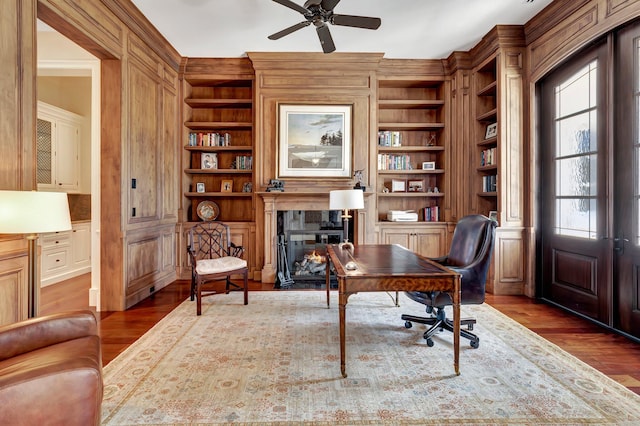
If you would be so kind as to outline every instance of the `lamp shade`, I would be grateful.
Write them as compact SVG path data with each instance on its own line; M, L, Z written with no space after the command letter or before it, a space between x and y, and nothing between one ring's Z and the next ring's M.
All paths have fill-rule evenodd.
M334 190L329 192L330 197L329 204L330 211L338 209L342 210L359 209L364 209L364 197L362 189L350 189L348 190Z
M13 191L9 190L0 190L0 234L32 234L72 230L67 194L62 192Z

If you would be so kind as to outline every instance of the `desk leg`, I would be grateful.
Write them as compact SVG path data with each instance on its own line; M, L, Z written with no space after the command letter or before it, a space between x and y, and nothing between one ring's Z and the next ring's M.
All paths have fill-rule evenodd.
M460 301L461 297L460 286L460 276L458 275L455 279L455 287L453 287L459 291L453 291L453 306L454 328L453 332L454 344L454 369L456 375L460 375L459 366L459 358L460 336Z
M330 257L326 255L326 293L327 307L329 310L330 306Z
M345 334L346 312L346 306L348 298L348 295L340 292L339 297L339 315L340 337L340 351L341 373L344 378L348 377L347 376L346 371L346 356L345 352L346 348ZM342 288L342 283L340 283L338 287Z

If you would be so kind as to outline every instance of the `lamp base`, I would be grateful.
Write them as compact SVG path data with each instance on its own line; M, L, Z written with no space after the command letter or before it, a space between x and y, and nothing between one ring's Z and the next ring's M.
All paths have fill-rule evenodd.
M355 249L353 243L350 242L346 240L338 245L340 249L351 250Z

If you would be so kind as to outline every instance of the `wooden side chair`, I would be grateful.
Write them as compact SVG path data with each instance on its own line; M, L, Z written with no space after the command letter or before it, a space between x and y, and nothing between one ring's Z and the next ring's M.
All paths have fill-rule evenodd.
M244 290L244 305L248 305L248 272L247 261L242 258L245 248L236 245L230 241L230 229L225 223L213 221L196 224L190 231L187 250L190 258L192 270L191 300L197 299L197 315L201 315L202 297L218 293L211 289L204 289L205 285L217 281L226 280L225 290L227 294L232 288ZM231 281L231 275L243 275L244 281L244 286L239 286Z

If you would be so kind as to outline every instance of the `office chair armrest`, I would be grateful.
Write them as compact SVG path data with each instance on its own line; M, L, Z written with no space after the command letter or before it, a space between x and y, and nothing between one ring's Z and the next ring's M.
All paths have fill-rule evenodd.
M446 265L448 261L448 255L443 256L433 258L429 258L429 260L431 260L442 265Z

